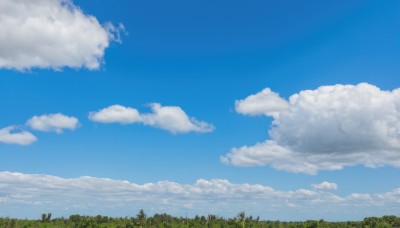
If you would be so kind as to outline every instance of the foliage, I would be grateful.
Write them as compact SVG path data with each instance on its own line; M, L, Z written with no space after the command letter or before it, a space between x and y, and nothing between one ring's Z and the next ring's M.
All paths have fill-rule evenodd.
M255 218L251 216L247 217L244 212L239 212L235 218L224 218L216 215L210 214L206 216L196 216L192 218L175 217L167 214L155 214L149 217L142 209L133 217L117 218L99 215L95 216L72 215L67 218L64 217L51 219L51 213L43 214L36 220L5 218L0 218L0 228L51 228L55 227L60 228L148 228L224 228L237 228L336 228L340 227L357 228L379 228L400 227L400 217L389 215L381 217L368 217L361 221L335 222L329 222L322 220L310 220L299 222L265 221L260 220L259 217Z

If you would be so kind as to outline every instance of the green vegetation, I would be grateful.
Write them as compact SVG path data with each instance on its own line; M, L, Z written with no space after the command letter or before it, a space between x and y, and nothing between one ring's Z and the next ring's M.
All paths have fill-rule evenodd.
M337 222L327 222L323 220L312 220L300 222L262 221L258 217L254 218L251 216L247 217L244 212L240 212L235 218L225 218L210 214L207 216L196 216L192 218L174 217L167 214L156 214L151 217L147 216L143 210L140 210L135 217L116 218L98 215L96 216L90 216L72 215L67 218L57 218L51 219L51 213L41 215L40 219L36 220L26 220L7 218L0 218L0 228L50 228L54 227L67 228L143 228L190 228L194 227L203 228L222 228L226 227L247 228L320 228L343 227L378 228L395 227L400 227L400 217L393 216L373 217L368 217L361 221Z

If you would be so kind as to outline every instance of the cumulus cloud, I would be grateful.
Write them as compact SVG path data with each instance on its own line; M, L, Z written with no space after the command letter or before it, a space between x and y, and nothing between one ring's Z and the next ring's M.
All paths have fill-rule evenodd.
M313 184L312 187L319 190L337 190L337 185L338 184L329 182L323 181L325 182L322 182L318 184Z
M60 113L56 113L58 114L51 114L39 116L35 116L33 117L27 121L27 125L31 128L35 130L47 132L51 132L62 133L64 129L72 130L76 129L79 125L79 122L77 118L71 116L67 116Z
M142 121L139 113L136 109L119 105L113 105L106 108L100 110L96 112L90 112L89 114L89 118L91 121L105 123L113 123L128 124Z
M339 218L346 219L349 214L359 216L354 210L363 210L364 216L382 209L381 213L394 213L400 204L398 197L400 189L380 194L353 193L347 196L338 196L330 192L301 189L290 191L280 191L264 185L254 184L238 184L222 179L205 180L201 178L192 184L184 184L168 181L162 181L151 183L138 184L127 181L90 177L86 176L68 179L54 176L4 172L0 172L0 216L18 216L22 209L26 212L24 216L31 215L36 219L37 211L50 210L59 216L78 213L83 214L104 214L118 216L133 215L125 213L143 208L149 213L160 213L165 212L177 215L182 215L188 212L192 214L205 214L212 213L227 216L234 216L239 211L246 211L246 213L263 216L267 215L269 219L293 219L300 218L304 210L309 211L308 216L317 219L329 219L332 214L349 209L350 213ZM283 217L282 214L287 215L290 210L289 217Z
M388 165L400 168L400 88L392 91L384 91L372 85L365 83L356 85L344 85L322 86L315 90L306 90L291 96L287 102L288 107L279 111L271 100L277 100L276 94L265 90L261 93L256 94L238 102L242 107L264 107L259 109L248 109L253 111L244 112L241 108L243 114L265 114L273 117L272 125L269 131L270 139L252 146L245 146L238 148L234 148L226 155L221 157L222 162L239 166L269 165L277 169L295 172L314 174L321 170L337 170L347 166L361 164L368 167L376 167ZM259 95L264 93L270 95Z
M84 67L91 70L99 68L100 64L102 63L105 50L112 41L119 41L119 32L124 26L116 27L109 23L102 26L95 17L85 14L69 0L39 0L35 1L27 0L2 0L0 3L0 68L23 70L34 68L48 68L59 69L64 67L79 68Z
M95 112L89 112L89 118L91 121L105 123L116 123L125 124L138 123L166 130L174 134L192 132L199 132L204 133L213 131L214 127L206 122L197 120L193 117L189 117L179 106L162 106L158 103L153 103L149 105L152 111L149 113L139 113L136 109L119 105L113 105Z
M237 100L235 103L235 108L237 112L242 114L249 115L262 115L275 116L279 114L280 112L285 111L290 107L287 101L279 96L279 94L272 92L269 88L265 88L265 89L255 95L251 95L246 98L242 100Z
M162 106L157 103L150 104L152 113L142 115L144 124L160 128L169 131L173 133L182 133L194 131L197 132L211 132L214 128L213 126L205 122L196 120L194 117L189 117L180 107L176 106Z
M0 142L8 144L28 145L33 143L33 142L37 141L37 139L34 135L27 131L18 131L17 127L13 126L11 126L4 128L0 129Z

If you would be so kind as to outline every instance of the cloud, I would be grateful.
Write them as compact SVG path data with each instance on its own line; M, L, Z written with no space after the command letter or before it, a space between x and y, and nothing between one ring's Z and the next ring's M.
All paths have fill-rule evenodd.
M138 184L127 181L92 177L64 178L48 175L29 174L6 172L0 172L0 216L31 217L36 218L39 211L50 211L57 216L66 216L77 213L94 215L101 214L115 216L133 216L136 210L143 208L148 214L165 212L176 215L183 215L188 212L192 215L212 213L225 216L234 216L240 211L244 211L248 214L268 216L263 219L304 219L302 213L308 210L308 218L321 219L334 219L335 213L342 221L350 217L347 216L365 216L377 211L391 214L395 212L400 204L398 197L400 189L395 190L380 194L353 193L347 196L338 196L330 192L301 189L290 191L280 191L268 186L256 184L236 184L223 179L199 180L191 184L184 184L168 181L162 181L151 183ZM126 214L128 210L130 214Z
M119 105L113 105L95 112L89 112L89 118L91 121L103 123L117 123L124 124L139 123L169 131L174 134L180 133L197 132L205 133L213 131L214 127L212 125L202 121L199 121L193 117L189 117L179 106L162 106L158 103L151 103L149 106L153 112L141 114L136 109Z
M337 190L337 185L338 184L329 182L323 181L325 182L322 182L318 184L313 184L312 187L319 190Z
M119 105L113 105L106 108L100 110L96 112L90 112L89 114L89 118L91 121L103 123L112 123L129 124L142 121L139 113L136 109Z
M251 95L246 98L242 100L237 100L235 103L235 108L237 112L242 114L249 115L262 115L262 114L270 116L274 116L280 113L278 112L286 111L289 107L288 102L280 97L277 93L272 92L268 87L255 95Z
M180 107L176 106L162 106L157 103L150 104L152 113L142 115L144 124L152 126L163 129L169 131L173 133L183 133L192 131L205 133L206 132L210 132L214 130L213 126L205 122L196 120L195 118L187 116L187 115Z
M119 41L119 31L123 29L123 26L116 27L109 23L102 26L95 17L85 14L69 0L39 0L35 1L27 0L2 0L0 3L0 68L23 70L34 68L46 68L59 69L64 67L77 68L97 69L103 61L104 51L112 41Z
M55 114L51 114L39 116L35 116L30 119L27 121L27 125L31 128L35 130L47 132L51 132L62 133L64 129L72 130L76 129L79 125L79 122L77 118L71 116L71 117L59 113Z
M0 142L8 144L12 144L27 145L31 144L36 141L37 141L37 139L34 135L27 131L22 131L16 132L17 128L18 127L12 126L11 126L4 128L0 129Z
M270 99L276 100L275 93L264 90L263 96L256 94L236 103L243 107L249 106L264 107L256 111L240 112L247 114L263 114L274 117L269 132L270 139L252 146L245 146L238 148L234 148L226 155L221 157L222 162L239 166L255 166L268 165L280 170L303 173L314 174L321 170L337 170L347 166L353 166L359 164L369 167L378 167L386 165L400 168L400 88L392 91L384 91L372 85L365 83L355 85L344 85L322 86L315 90L306 90L291 96L287 103L289 108L278 110L275 105L270 105Z

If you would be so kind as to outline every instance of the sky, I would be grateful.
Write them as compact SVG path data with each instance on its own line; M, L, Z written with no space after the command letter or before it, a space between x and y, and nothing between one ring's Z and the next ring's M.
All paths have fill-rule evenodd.
M41 213L51 212L56 217L74 214L120 216L134 216L142 207L148 215L165 212L177 216L214 214L231 218L243 210L247 214L270 220L294 220L323 219L332 221L359 220L368 216L399 215L400 203L400 24L400 1L263 1L255 0L133 1L85 0L0 0L0 217L38 218Z

